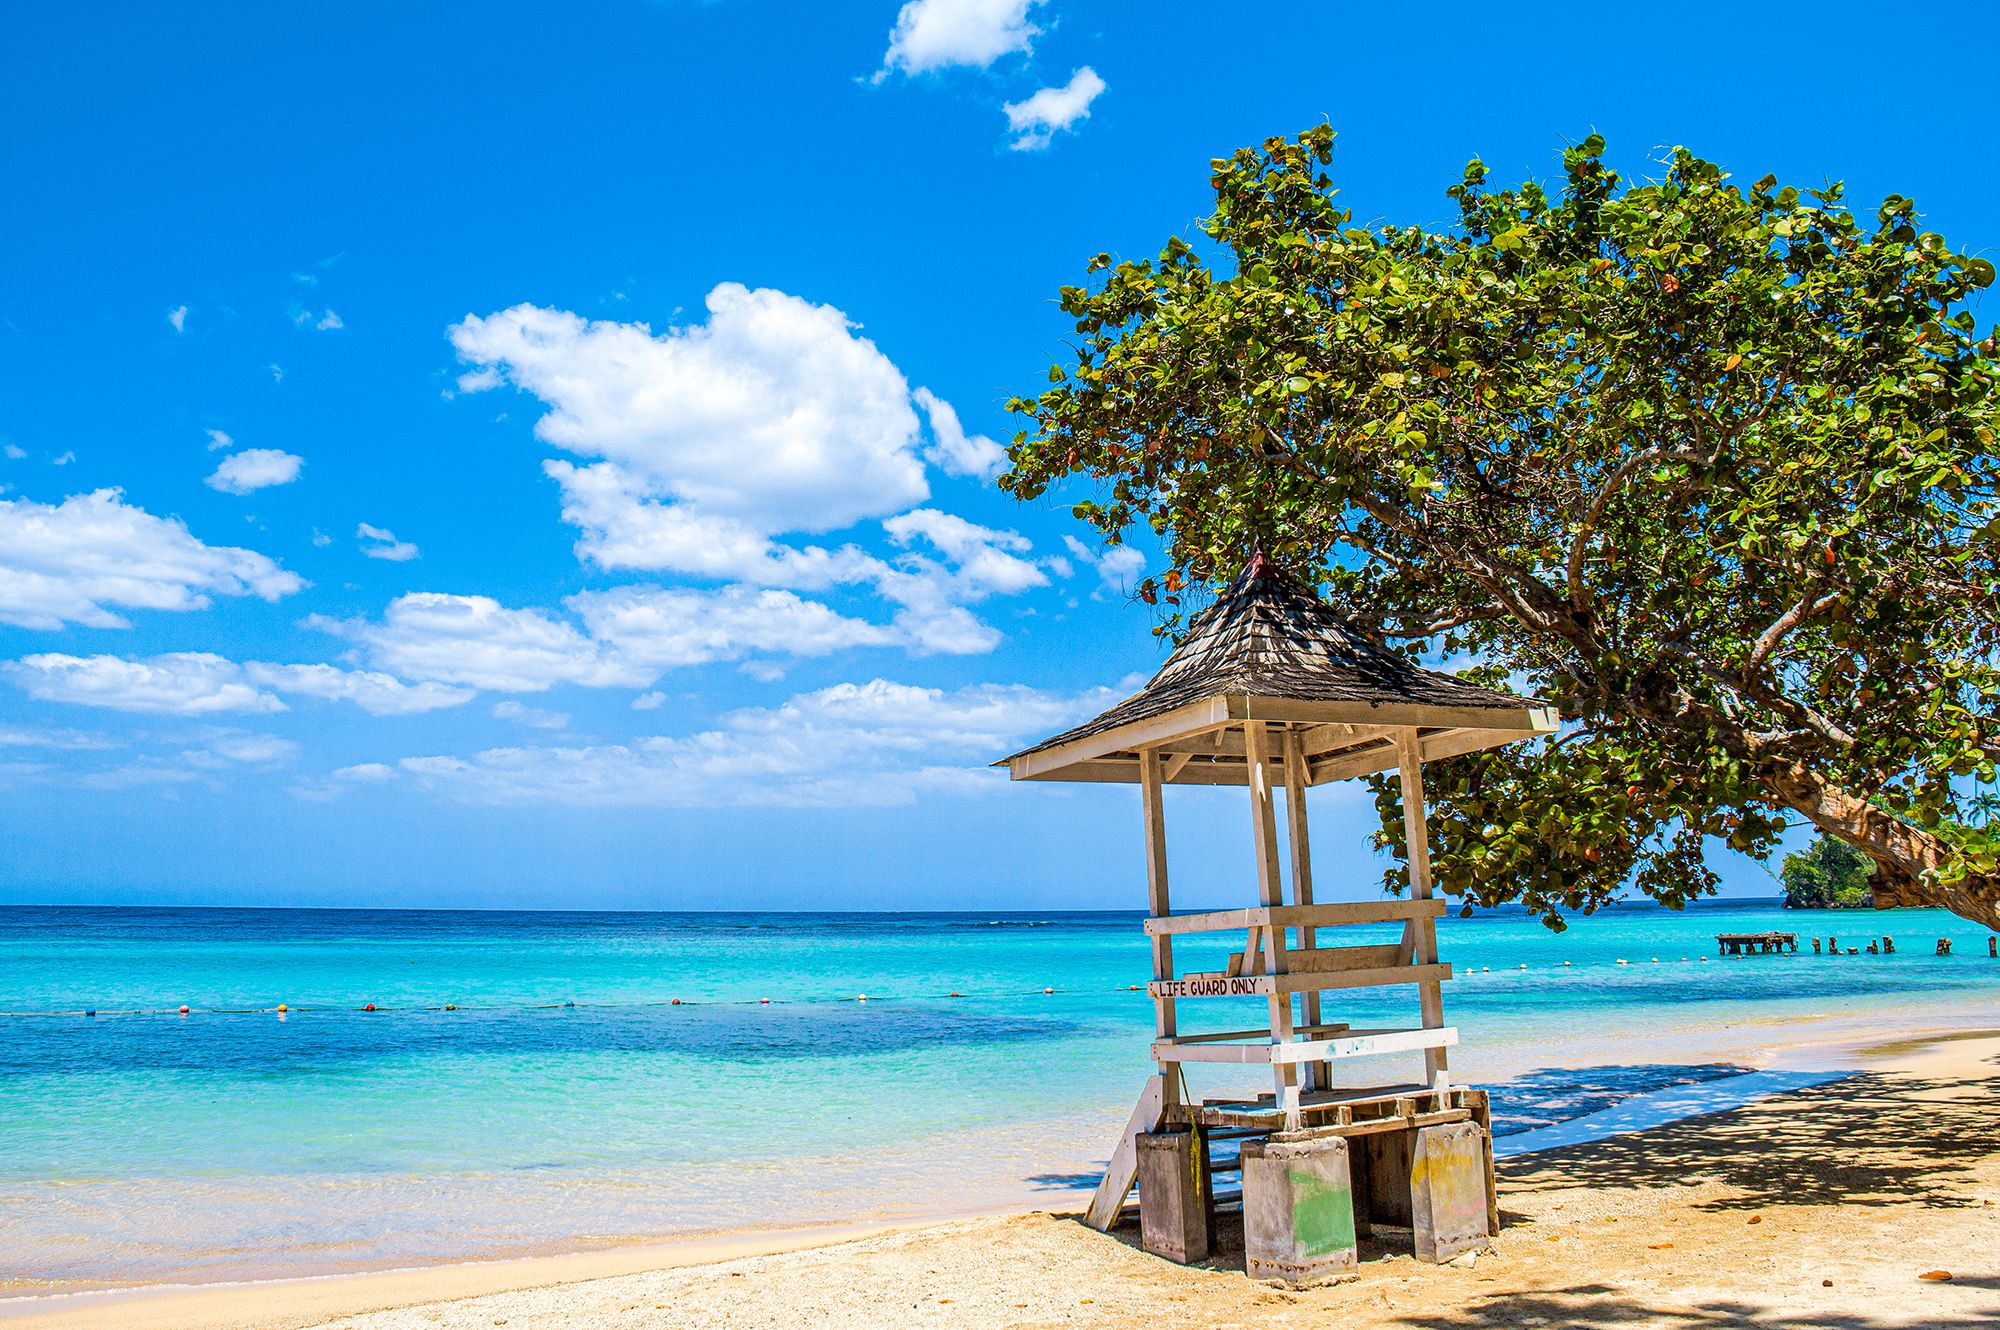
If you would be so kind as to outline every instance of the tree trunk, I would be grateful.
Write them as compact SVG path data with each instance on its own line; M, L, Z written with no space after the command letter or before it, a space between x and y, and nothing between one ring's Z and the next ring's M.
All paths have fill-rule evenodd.
M1894 817L1798 765L1767 767L1763 774L1775 794L1825 832L1868 854L1878 868L1870 883L1876 907L1936 906L2000 932L2000 880L1989 876L1975 877L1947 886L1938 883L1937 872L1953 855L1952 847L1934 835Z
M1929 906L1941 908L2000 933L2000 878L1990 874L1966 877L1947 887L1938 880L1939 870L1955 858L1954 848L1937 836L1895 817L1839 787L1798 762L1774 755L1718 710L1695 700L1672 676L1658 673L1622 701L1629 709L1651 721L1697 734L1751 764L1777 801L1810 819L1820 829L1867 854L1877 867L1870 884L1876 907Z

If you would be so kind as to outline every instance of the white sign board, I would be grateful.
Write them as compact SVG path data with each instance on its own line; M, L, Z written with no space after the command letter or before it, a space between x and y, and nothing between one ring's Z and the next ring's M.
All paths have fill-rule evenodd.
M1148 987L1150 996L1157 998L1189 998L1231 996L1270 996L1274 990L1270 976L1231 976L1213 975L1152 982Z

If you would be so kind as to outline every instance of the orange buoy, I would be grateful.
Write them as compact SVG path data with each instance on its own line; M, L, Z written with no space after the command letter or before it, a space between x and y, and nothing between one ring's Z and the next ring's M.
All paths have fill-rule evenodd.
M952 991L949 996L954 998L962 996L961 992L956 991Z
M1052 994L1055 990L1051 987L1046 987L1042 990L1044 994Z
M678 998L671 999L671 1005L682 1005L682 1000Z
M767 997L759 999L760 1004L768 1004L772 1001Z
M376 1010L376 1005L371 1002L364 1005L364 1010L372 1012Z
M183 1003L178 1010L180 1015L185 1015L189 1014L190 1010L189 1006Z

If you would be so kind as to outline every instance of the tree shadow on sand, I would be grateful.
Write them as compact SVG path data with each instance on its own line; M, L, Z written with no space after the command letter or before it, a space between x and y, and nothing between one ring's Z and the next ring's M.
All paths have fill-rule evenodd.
M1911 1306L1896 1308L1897 1313L1884 1318L1850 1307L1831 1306L1816 1311L1778 1310L1719 1299L1686 1306L1654 1305L1604 1285L1580 1285L1571 1288L1490 1296L1448 1310L1404 1315L1398 1322L1415 1330L1522 1330L1532 1327L1647 1327L1656 1330L1718 1330L1722 1327L1745 1327L1751 1330L1885 1330L1912 1325ZM1948 1318L1935 1323L1961 1323L1966 1310L1962 1305L1939 1315Z
M1968 1207L1983 1203L1960 1189L1976 1163L1991 1154L2000 1135L2000 1079L1955 1080L1863 1073L1761 1102L1746 1109L1702 1115L1591 1143L1561 1147L1501 1162L1501 1194L1573 1187L1668 1187L1710 1182L1730 1187L1735 1194L1695 1204L1708 1210L1747 1210L1789 1205Z

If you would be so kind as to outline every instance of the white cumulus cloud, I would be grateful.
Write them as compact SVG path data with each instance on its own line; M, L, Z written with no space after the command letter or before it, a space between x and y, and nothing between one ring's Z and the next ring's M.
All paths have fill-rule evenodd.
M301 589L306 582L264 555L246 549L204 545L178 519L157 517L124 501L121 490L105 489L70 497L55 505L0 499L0 622L36 629L53 629L72 622L91 627L129 627L118 609L193 610L208 607L211 595L254 595L271 602Z
M0 665L0 670L31 696L42 700L136 712L189 716L219 713L274 713L288 709L279 693L349 701L375 716L412 714L463 704L473 693L432 683L409 684L385 674L347 670L327 664L280 664L233 661L214 653L184 652L137 658L40 653Z
M165 319L177 334L184 332L189 311L188 305L183 304L169 311Z
M898 13L878 79L893 71L918 74L952 66L986 67L1008 53L1028 51L1039 30L1029 22L1029 12L1042 0L909 0Z
M738 586L714 592L650 587L630 587L575 596L568 602L583 621L591 637L616 658L657 674L665 669L738 658L749 653L814 657L850 648L888 646L899 641L889 628L839 614L826 605L783 591Z
M582 625L542 609L510 609L490 597L411 592L392 601L379 622L344 622L315 617L307 622L361 644L373 665L404 677L460 684L502 692L540 692L564 683L593 687L645 687L667 670L752 655L817 656L851 648L910 644L904 630L844 616L825 605L785 591L736 586L712 591L633 586L571 596L565 603Z
M345 669L324 663L278 664L251 662L242 666L247 679L282 693L308 696L326 700L346 700L373 715L417 714L459 705L471 699L473 691L432 681L408 683L382 672Z
M1006 104L1003 108L1011 129L1017 136L1011 146L1017 150L1034 150L1047 147L1056 132L1063 131L1089 116L1092 102L1106 90L1106 83L1091 67L1085 66L1076 70L1066 86L1042 88L1022 101Z
M236 663L210 653L172 653L135 661L108 655L85 657L45 652L8 663L3 669L16 684L37 699L131 711L181 715L197 715L227 712L276 712L286 709L282 700L246 681Z
M895 605L900 640L926 651L989 651L999 636L964 607L972 600L1037 584L1031 576L1004 590L997 579L912 554L885 560L851 539L832 545L790 543L786 536L848 530L865 521L879 521L895 545L910 546L896 523L926 522L927 460L947 473L989 478L1005 461L997 443L966 431L952 406L927 389L912 389L900 371L841 311L780 292L724 283L709 294L707 322L657 333L645 324L608 322L526 305L454 325L450 336L469 370L458 382L462 392L485 391L510 383L540 398L550 408L535 424L539 437L586 460L547 459L543 467L561 489L563 518L579 529L578 556L602 567L667 571L791 592L865 585Z
M232 454L223 460L205 482L210 488L227 493L242 495L261 489L290 483L298 479L303 463L301 456L275 449L253 448Z
M654 675L612 658L575 626L538 609L510 609L491 597L421 592L404 594L390 603L380 622L343 622L314 616L306 622L359 643L375 666L400 676L504 692L538 692L566 682L594 686L645 686Z
M1015 747L1104 708L1117 696L1109 688L1062 694L1014 685L977 685L949 692L878 679L864 684L843 684L795 697L779 707L738 710L708 732L601 746L496 748L466 758L441 756L404 759L400 767L422 784L451 797L475 803L556 802L583 805L706 807L737 804L849 806L909 803L921 792L990 789L998 779L985 765Z
M678 502L765 531L827 531L921 502L929 493L916 449L918 424L903 375L840 311L779 292L724 283L709 293L709 322L654 335L648 325L586 320L575 314L523 305L483 319L471 316L450 330L453 343L466 362L495 370L552 406L535 427L538 437L574 453L613 462L641 495Z

